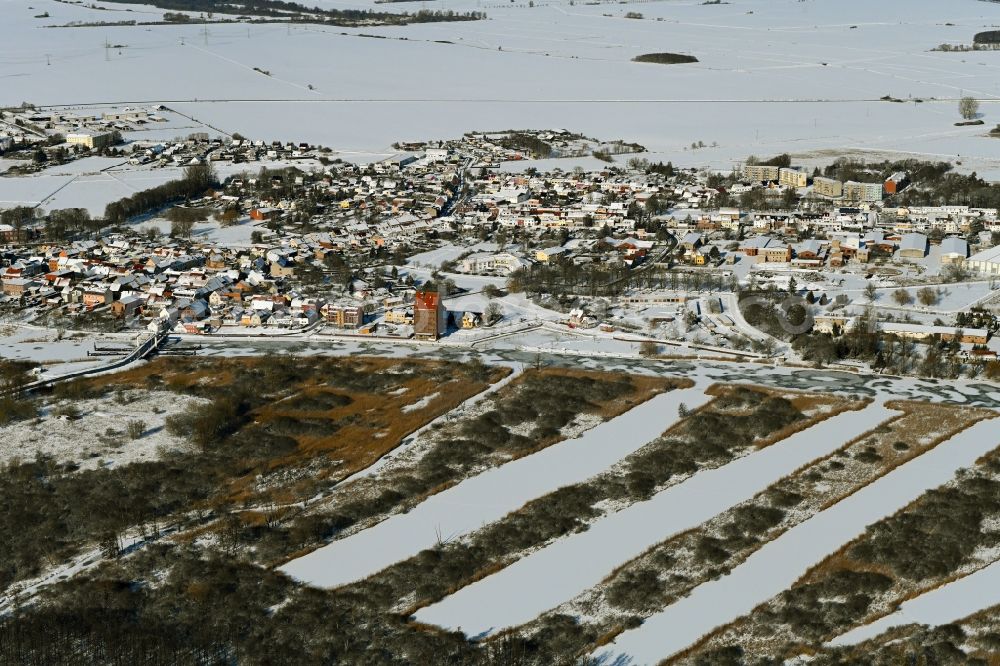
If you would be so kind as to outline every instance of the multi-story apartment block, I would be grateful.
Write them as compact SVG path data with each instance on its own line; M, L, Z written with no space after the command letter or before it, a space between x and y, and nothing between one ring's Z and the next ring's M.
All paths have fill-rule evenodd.
M843 197L849 200L854 201L871 203L881 201L883 197L883 183L863 183L855 181L847 181L843 186Z
M817 195L834 198L840 198L843 194L843 183L839 180L823 177L815 177L813 180L813 192Z

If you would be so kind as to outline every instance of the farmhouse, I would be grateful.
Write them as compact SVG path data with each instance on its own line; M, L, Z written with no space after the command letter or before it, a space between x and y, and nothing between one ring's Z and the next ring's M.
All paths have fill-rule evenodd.
M3 293L9 296L13 296L18 297L25 294L37 284L28 278L8 278L3 280Z
M145 302L144 297L137 295L129 295L113 302L111 306L111 310L113 315L120 318L134 315L138 313Z

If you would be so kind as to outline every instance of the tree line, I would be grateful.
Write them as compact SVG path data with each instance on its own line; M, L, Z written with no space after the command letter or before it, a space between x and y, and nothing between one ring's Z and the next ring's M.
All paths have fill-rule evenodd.
M210 188L219 184L216 174L210 165L200 164L187 167L183 178L168 182L107 204L104 215L105 221L109 224L122 224L131 218L158 210L167 205L202 196Z
M435 11L423 10L413 13L392 13L358 9L310 8L299 3L282 0L245 0L238 3L233 3L216 0L153 0L153 6L166 10L211 13L217 12L245 16L257 16L289 19L296 21L322 22L337 25L350 25L379 23L389 25L426 22L475 20L485 18L485 14L478 12L457 13L453 11ZM110 0L115 2L128 4L132 0Z

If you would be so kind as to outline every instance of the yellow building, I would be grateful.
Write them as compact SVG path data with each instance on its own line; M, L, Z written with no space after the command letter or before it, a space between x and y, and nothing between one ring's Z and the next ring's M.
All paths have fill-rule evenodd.
M90 149L97 149L99 150L111 145L113 138L111 133L101 133L86 131L79 131L66 134L66 142L71 145L78 145Z
M781 185L798 188L807 186L808 176L806 172L795 168L780 168L778 180Z
M411 309L407 308L397 308L386 311L384 319L386 323L405 325L412 324L413 322L413 314Z
M546 263L558 257L564 256L567 252L566 248L559 246L536 250L535 256L536 261Z
M829 178L821 177L815 177L813 180L813 190L815 194L826 197L837 198L842 196L843 192L843 185L841 181Z
M756 165L744 165L744 179L750 181L778 181L780 168L776 166Z

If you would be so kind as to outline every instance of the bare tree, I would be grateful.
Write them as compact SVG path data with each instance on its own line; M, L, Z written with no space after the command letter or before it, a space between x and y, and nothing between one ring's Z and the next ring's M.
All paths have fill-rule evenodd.
M484 318L487 324L488 325L492 325L501 320L503 316L503 309L497 302L491 301L487 306L484 313Z
M924 287L917 292L917 298L922 305L929 307L937 304L939 300L939 296L935 289L928 287Z
M959 111L962 117L966 120L971 120L977 116L979 108L979 101L974 98L969 96L961 97L959 104Z

